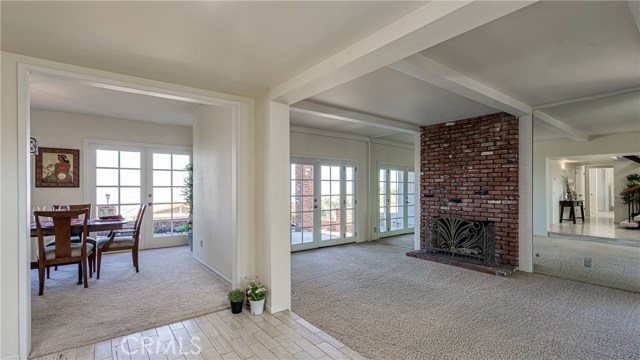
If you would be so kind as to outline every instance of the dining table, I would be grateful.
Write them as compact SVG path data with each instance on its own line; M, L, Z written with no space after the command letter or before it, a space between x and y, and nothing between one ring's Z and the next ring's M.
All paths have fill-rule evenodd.
M94 232L99 232L115 230L120 230L130 220L122 219L102 219L96 218L87 220L87 230L89 233ZM73 219L71 223L71 235L79 235L82 231L83 220L79 219ZM44 236L52 236L54 229L52 221L41 221L42 231ZM34 221L31 225L31 237L37 237L37 228Z
M96 218L87 220L87 229L88 233L95 232L103 232L123 229L124 225L128 223L130 220L122 219L104 219ZM83 220L79 219L72 219L71 224L71 235L77 235L82 234ZM50 236L54 235L54 228L53 221L42 221L41 224L43 236ZM31 224L30 234L32 238L38 236L35 222ZM31 262L31 269L38 269L38 261ZM81 284L82 270L79 264L79 279L78 284Z

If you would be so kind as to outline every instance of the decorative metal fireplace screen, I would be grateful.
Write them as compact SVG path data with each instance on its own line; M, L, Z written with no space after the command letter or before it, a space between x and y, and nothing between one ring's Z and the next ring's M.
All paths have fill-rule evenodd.
M459 218L434 218L428 217L426 224L426 246L425 250L432 253L441 254L461 258L486 265L495 265L495 224L491 222L472 221Z

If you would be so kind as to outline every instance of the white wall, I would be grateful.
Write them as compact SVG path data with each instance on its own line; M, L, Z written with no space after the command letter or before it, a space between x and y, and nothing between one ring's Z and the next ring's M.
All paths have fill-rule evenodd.
M31 136L37 138L41 147L76 149L80 150L80 188L36 188L32 178L31 185L31 206L39 206L57 204L62 202L69 203L77 203L92 202L92 199L84 199L84 188L87 183L85 175L87 170L82 167L83 157L90 155L83 153L83 139L101 139L165 145L192 146L192 127L169 125L79 114L35 109L31 109ZM32 171L34 169L35 157L31 156Z
M207 106L202 106L195 111L193 130L194 200L193 256L231 282L232 276L234 238L233 234L232 203L232 149L233 129L230 109Z
M640 152L640 132L634 132L619 133L599 136L589 141L583 142L577 142L570 140L553 140L535 141L533 147L533 217L534 235L546 236L547 232L547 221L548 215L547 211L546 196L547 191L546 176L547 159L554 158L591 155L605 155L630 154Z

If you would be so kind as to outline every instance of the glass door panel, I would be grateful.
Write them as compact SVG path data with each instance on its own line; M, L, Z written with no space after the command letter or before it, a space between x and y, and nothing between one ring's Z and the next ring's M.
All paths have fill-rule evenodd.
M291 164L291 242L292 248L305 244L314 243L314 226L315 210L316 206L314 196L314 165L304 164Z
M181 151L151 150L149 157L151 176L150 190L148 197L153 206L146 212L151 214L148 224L152 237L148 241L147 247L159 247L186 244L186 235L189 229L188 221L189 209L184 195L186 178L188 173L185 169L186 165L190 163L191 159L190 155Z
M338 166L323 166L321 168L321 192L320 196L321 210L321 240L327 240L336 239L341 237L340 224L341 226L340 215L341 204L340 201L340 188L341 168Z
M407 171L407 194L406 199L407 209L406 213L407 219L407 229L413 229L415 223L414 219L415 209L415 171Z
M379 172L379 233L384 233L388 231L389 226L387 222L388 217L387 190L388 185L387 182L387 177L388 171L384 169L380 169Z
M142 151L127 151L104 149L98 148L95 152L95 194L96 216L109 215L121 215L130 221L134 220L137 213L137 206L140 204L142 196L142 172L141 163Z
M404 208L403 203L404 205L404 184L403 171L395 170L389 170L389 216L390 222L389 231L393 231L404 228L403 224L404 216L403 212Z
M355 198L355 168L347 166L345 169L345 190L344 211L345 217L343 223L345 224L344 231L344 237L347 238L355 236L355 207L356 203Z

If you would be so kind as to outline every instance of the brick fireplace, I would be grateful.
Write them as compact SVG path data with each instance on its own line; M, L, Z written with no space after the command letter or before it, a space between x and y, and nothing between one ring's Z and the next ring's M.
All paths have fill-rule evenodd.
M495 249L491 249L495 255L495 264L512 268L518 266L518 118L505 112L423 127L421 134L421 183L420 194L421 216L421 250L406 255L424 258L419 254L425 252L430 243L425 239L426 225L438 218L460 218L466 220L491 223L495 228Z

